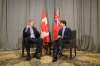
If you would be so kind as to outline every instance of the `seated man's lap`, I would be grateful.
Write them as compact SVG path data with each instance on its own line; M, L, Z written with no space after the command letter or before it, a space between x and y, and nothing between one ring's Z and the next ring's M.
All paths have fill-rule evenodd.
M59 39L57 40L56 40L54 45L54 49L61 49L59 48L63 49L65 44L69 44L71 42L68 40Z
M31 47L34 43L37 48L37 46L40 47L42 46L42 39L38 38L40 39L38 39L27 37L26 39L25 37L25 42L26 40L25 45L27 47Z

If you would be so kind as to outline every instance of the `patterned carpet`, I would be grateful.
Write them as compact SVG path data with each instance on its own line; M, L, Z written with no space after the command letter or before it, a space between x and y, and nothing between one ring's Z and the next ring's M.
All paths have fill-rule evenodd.
M93 53L82 51L77 51L77 56L75 57L71 60L69 58L69 51L67 51L63 53L65 55L63 57L59 58L57 62L52 62L52 57L50 56L43 56L42 55L41 60L39 60L34 58L33 57L31 61L26 61L24 57L23 59L21 56L21 51L16 51L18 50L14 51L0 51L0 66L100 66L100 54L98 53Z

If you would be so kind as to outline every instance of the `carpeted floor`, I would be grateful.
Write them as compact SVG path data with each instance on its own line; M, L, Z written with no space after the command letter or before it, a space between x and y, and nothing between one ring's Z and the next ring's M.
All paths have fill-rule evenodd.
M34 58L33 57L31 61L26 61L24 57L23 59L21 56L21 51L15 50L17 51L0 51L0 66L100 66L100 54L98 53L93 53L82 51L77 51L77 56L75 57L71 60L69 58L69 51L67 51L63 53L65 55L63 57L59 58L60 59L56 62L52 62L52 57L50 56L43 56L42 55L41 60L39 60Z

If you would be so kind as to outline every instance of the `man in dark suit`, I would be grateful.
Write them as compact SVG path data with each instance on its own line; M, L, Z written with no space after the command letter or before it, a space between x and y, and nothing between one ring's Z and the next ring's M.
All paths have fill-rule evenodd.
M59 51L63 49L63 43L68 43L68 40L72 39L71 38L71 29L67 27L66 26L66 21L65 20L61 20L60 23L60 28L58 38L55 42L53 49L53 62L57 61L57 57L59 53Z
M26 60L30 60L31 58L30 54L30 50L31 44L35 44L36 48L34 57L37 57L35 58L40 59L40 57L42 49L42 39L40 37L40 33L39 32L34 26L35 23L34 20L29 20L29 21L23 31L23 41L22 52L22 56L24 53L23 48L26 48L27 56Z

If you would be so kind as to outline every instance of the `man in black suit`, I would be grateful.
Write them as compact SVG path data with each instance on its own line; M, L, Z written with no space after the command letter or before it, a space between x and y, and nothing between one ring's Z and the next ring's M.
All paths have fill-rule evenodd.
M26 48L27 56L26 60L30 60L31 58L30 54L30 50L31 44L35 44L36 48L34 57L37 57L35 58L40 59L40 57L42 49L42 39L40 38L40 34L38 30L34 27L35 23L34 20L29 20L29 22L27 22L27 24L23 31L23 41L22 52L22 56L24 53L23 48Z
M58 39L56 40L53 48L53 62L57 61L57 57L59 53L59 51L63 49L63 43L68 43L68 39L69 41L71 38L71 29L67 27L66 26L66 21L65 20L61 20L60 23L60 27L61 27L59 31Z

